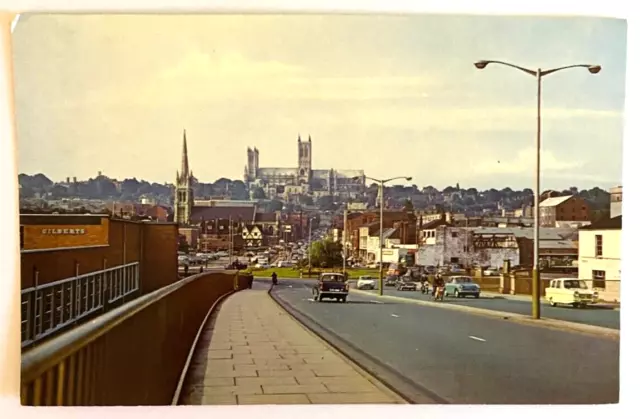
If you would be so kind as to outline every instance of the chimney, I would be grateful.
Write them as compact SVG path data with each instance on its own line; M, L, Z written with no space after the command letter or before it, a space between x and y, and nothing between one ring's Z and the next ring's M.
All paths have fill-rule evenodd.
M66 177L66 183L69 184L70 182L70 177Z
M73 183L77 183L77 179L74 175L73 179Z

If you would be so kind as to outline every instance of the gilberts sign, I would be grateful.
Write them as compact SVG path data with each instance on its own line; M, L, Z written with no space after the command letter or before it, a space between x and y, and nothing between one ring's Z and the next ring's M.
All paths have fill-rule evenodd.
M39 251L66 248L105 246L109 244L109 220L107 216L93 215L30 215L22 214L20 218L21 226L21 247L23 251Z
M69 228L59 229L45 228L41 230L41 231L43 235L82 235L86 234L86 229L82 228Z

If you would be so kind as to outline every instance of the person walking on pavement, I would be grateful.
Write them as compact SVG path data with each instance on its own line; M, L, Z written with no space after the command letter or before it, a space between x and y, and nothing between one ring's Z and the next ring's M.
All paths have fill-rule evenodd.
M189 275L189 267L186 263L184 266L184 273L185 277Z

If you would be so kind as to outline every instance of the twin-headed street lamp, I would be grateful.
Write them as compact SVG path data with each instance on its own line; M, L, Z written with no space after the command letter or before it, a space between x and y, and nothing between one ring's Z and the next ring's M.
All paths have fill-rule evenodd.
M389 182L396 180L403 179L407 181L411 181L413 177L402 176L385 179L378 179L367 176L364 177L379 184L380 212L380 220L379 243L379 273L378 290L379 295L383 295L383 290L384 286L383 281L383 265L382 261L383 257L383 248L384 244L383 233L384 198L384 185ZM345 224L343 227L343 235L345 234L346 226ZM357 179L361 179L359 176Z
M535 178L534 201L534 249L532 279L532 317L536 319L540 319L540 284L539 261L539 251L540 245L539 241L540 215L539 199L540 197L540 163L541 141L541 83L542 77L556 72L562 70L573 68L585 68L592 74L600 73L601 65L579 64L566 66L545 70L538 69L534 70L529 69L513 64L501 61L491 60L482 60L474 63L476 68L482 70L489 64L498 64L514 68L533 76L537 78L537 120L536 143L536 159Z

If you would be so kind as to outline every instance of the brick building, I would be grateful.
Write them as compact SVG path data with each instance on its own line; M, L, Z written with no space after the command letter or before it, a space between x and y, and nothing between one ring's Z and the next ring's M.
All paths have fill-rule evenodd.
M590 222L590 209L588 204L585 200L578 196L569 195L565 196L547 198L540 203L540 227L556 227L558 222Z
M412 211L385 211L383 215L383 225L384 229L395 229L399 238L405 244L418 244L418 228L415 215ZM346 238L348 245L356 254L360 254L360 227L371 226L371 234L377 233L380 224L378 211L371 212L365 212L351 213L347 215L346 230L347 234Z

